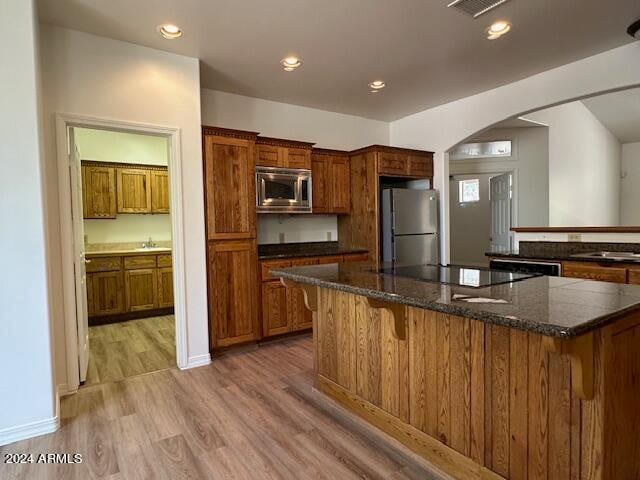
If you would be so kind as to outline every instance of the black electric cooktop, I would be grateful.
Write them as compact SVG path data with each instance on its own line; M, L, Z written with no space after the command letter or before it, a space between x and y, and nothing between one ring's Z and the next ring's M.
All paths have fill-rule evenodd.
M477 288L495 285L510 283L540 276L540 274L532 273L520 273L476 268L472 268L452 266L447 267L434 265L413 265L411 266L390 266L379 269L378 273L410 278L421 281L431 282Z

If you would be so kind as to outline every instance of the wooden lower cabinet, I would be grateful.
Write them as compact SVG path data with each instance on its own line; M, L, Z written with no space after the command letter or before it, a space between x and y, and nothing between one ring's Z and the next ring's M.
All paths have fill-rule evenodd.
M171 267L157 268L158 294L158 307L163 308L172 307L174 302L173 301L174 294L173 293L173 272Z
M298 331L312 328L312 312L306 308L304 301L304 295L301 289L287 289L286 294L286 307L287 317L291 331Z
M631 284L640 284L640 269L629 269L628 272L628 283Z
M87 274L87 295L88 315L93 316L112 315L124 313L123 286L123 273L119 271L96 272Z
M291 329L288 319L287 296L287 289L278 281L263 282L262 289L262 302L263 336L271 336L289 332Z
M158 289L157 270L153 268L144 269L128 270L124 271L125 289L125 302L127 311L135 311L148 310L158 308Z
M210 242L208 248L208 263L209 281L208 288L210 335L210 348L214 349L259 339L260 335L260 325L258 315L258 290L259 286L256 239Z
M623 266L622 267L612 266L602 266L592 262L591 263L587 262L564 262L562 274L565 277L576 278L621 283L627 283L627 268Z

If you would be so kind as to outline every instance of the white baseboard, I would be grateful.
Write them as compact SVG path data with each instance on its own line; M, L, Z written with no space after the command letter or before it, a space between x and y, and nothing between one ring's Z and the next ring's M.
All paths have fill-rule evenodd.
M7 428L0 431L0 446L5 445L30 438L54 432L58 430L59 426L59 416L57 415L54 417L50 418L25 424Z
M183 370L204 366L211 364L211 357L209 353L205 354L199 355L188 358L187 366L183 367L179 367Z

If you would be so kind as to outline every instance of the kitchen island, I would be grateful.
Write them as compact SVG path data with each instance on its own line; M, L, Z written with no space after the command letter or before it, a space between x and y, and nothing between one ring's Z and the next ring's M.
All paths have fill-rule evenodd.
M615 479L640 478L640 443L637 430L640 423L640 287L545 276L475 288L462 285L424 281L351 263L272 270L288 288L301 288L313 315L315 381L316 388L408 447L454 478L502 478ZM454 272L469 285L474 285L475 273L464 269Z

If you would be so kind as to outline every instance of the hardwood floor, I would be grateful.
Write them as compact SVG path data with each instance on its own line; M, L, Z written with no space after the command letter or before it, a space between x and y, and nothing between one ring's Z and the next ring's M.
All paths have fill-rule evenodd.
M304 336L217 358L208 366L182 371L175 368L84 388L78 393L63 399L61 405L61 429L56 433L1 447L0 453L42 452L81 453L84 461L79 464L44 465L0 465L0 479L85 479L89 478L128 479L334 479L415 479L426 480L440 478L400 446L384 441L367 426L344 413L336 415L334 407L312 388L312 338Z
M116 381L128 377L166 369L176 366L175 341L175 323L173 315L167 315L98 326L89 327L89 341L90 351L88 371L85 386Z

